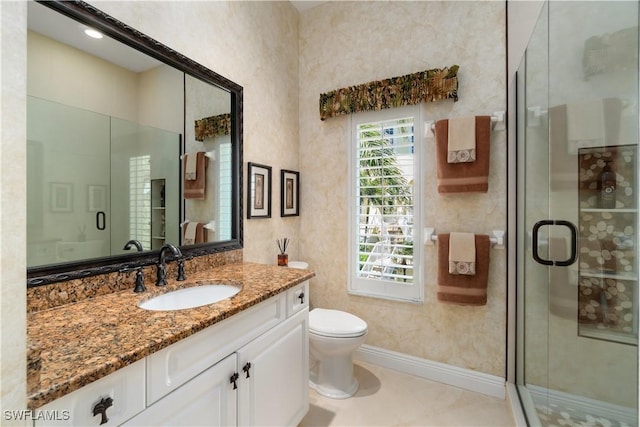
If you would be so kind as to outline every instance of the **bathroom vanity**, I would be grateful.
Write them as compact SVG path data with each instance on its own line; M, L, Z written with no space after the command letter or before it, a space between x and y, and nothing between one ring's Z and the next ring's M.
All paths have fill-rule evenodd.
M154 290L142 296L131 291L123 291L28 315L31 342L39 347L42 359L39 389L29 396L29 407L34 411L35 425L117 425L226 425L297 425L308 409L308 281L313 275L311 271L244 263L221 266L196 276L187 282L170 282L166 289ZM243 289L233 297L211 305L176 311L147 311L136 306L140 301L170 290L205 282L231 283Z

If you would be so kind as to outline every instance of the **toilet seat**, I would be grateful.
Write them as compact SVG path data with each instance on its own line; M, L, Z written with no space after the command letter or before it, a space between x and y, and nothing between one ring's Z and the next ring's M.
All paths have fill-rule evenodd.
M309 314L309 333L321 336L328 337L343 338L358 337L367 333L367 323L358 317L349 313L338 310L315 308Z

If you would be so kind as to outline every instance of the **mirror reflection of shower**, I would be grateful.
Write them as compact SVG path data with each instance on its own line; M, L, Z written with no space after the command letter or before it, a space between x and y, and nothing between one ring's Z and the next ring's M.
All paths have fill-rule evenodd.
M33 97L28 97L27 192L28 232L28 267L38 266L125 253L123 246L128 240L137 239L145 250L156 249L166 241L177 244L179 240L179 207L162 203L159 198L172 197L175 201L179 196L179 165L180 135L159 129ZM155 183L163 185L154 192L152 188Z

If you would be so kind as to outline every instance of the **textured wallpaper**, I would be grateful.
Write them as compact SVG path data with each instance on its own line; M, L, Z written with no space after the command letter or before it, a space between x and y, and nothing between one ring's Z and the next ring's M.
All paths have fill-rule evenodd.
M486 115L506 108L505 47L505 8L502 2L331 2L302 13L300 23L300 156L302 179L301 255L318 274L311 282L311 302L313 306L346 310L363 318L369 326L368 344L426 359L504 377L506 353L506 280L505 251L492 250L489 275L488 304L479 308L441 304L436 301L436 246L424 247L424 276L425 300L423 304L411 304L351 295L347 294L348 266L348 162L349 116L335 117L321 123L318 110L319 94L338 88L454 64L459 64L459 101L455 103L449 100L425 104L424 112L426 120L469 115ZM483 233L506 228L506 133L495 131L492 138L489 189L488 194L438 195L436 187L435 148L432 137L419 142L426 145L424 163L424 226L435 227L437 233L455 231Z

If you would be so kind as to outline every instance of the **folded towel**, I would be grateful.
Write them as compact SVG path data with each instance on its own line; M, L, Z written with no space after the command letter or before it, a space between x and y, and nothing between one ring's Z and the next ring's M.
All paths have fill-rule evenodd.
M450 233L449 256L449 273L455 275L461 274L464 275L475 275L476 271L476 260L475 237L474 233L458 233L454 232Z
M182 226L183 232L183 238L182 245L188 245L202 243L207 243L207 229L205 228L203 223L195 222L188 222Z
M206 170L208 159L205 155L205 152L197 152L188 156L196 155L196 180L190 180L186 178L186 171L187 155L184 159L185 177L183 185L183 193L185 199L198 199L202 200L205 199L206 174Z
M488 188L491 116L476 116L475 121L476 147L476 161L469 163L448 163L448 119L437 121L435 125L436 157L438 184L438 193L487 192Z
M604 98L595 100L555 107L556 124L551 123L550 126L556 126L566 133L562 136L567 142L567 150L569 155L577 155L580 148L597 147L608 145L618 145L621 128L622 100L615 98ZM562 113L566 114L564 124L558 114Z
M606 145L619 145L621 128L620 124L622 108L622 102L616 98L606 98L601 101L604 114L604 140L578 141L568 139L568 123L569 117L567 104L558 105L549 108L550 171L551 186L552 190L575 190L575 170L576 156L581 148L595 147ZM588 182L584 181L579 184L584 188L588 187Z
M476 159L476 143L475 120L475 116L466 116L468 117L452 118L448 120L448 154L447 163L463 163L474 162Z
M599 140L601 146L604 139L604 117L602 100L598 100L579 102L581 103L567 104L567 136L569 140L576 141Z
M475 235L476 259L476 275L472 276L466 275L452 275L448 273L449 234L439 234L437 239L438 251L438 271L437 294L438 301L463 305L475 305L473 306L485 305L487 300L487 290L489 266L490 240L488 235Z
M185 154L185 180L196 180L197 176L197 154Z

